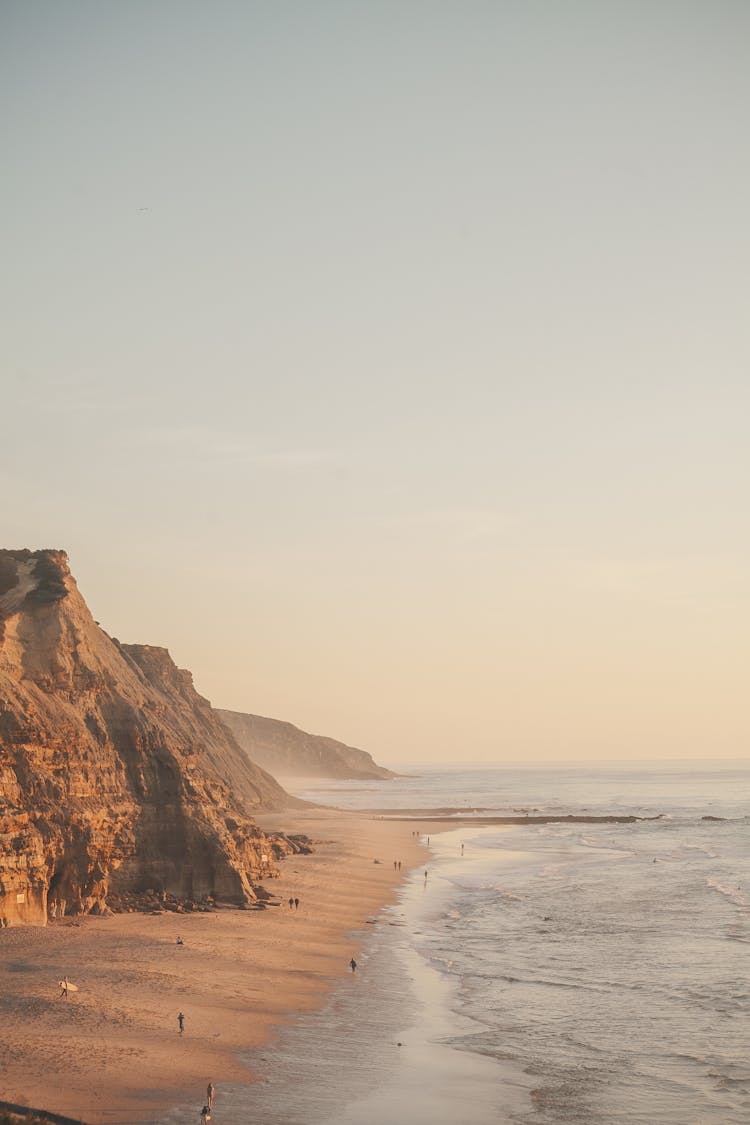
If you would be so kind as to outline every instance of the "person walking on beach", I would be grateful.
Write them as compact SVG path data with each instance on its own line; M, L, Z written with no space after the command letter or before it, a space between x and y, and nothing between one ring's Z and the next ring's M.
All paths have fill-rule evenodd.
M357 964L356 960L352 957L350 961L350 965L352 973L356 972Z
M298 910L300 901L299 898L295 897L294 901L295 909L296 910Z
M288 901L290 911L291 909L292 911L294 903L294 900L291 896Z
M176 939L176 944L179 945L184 945L184 941L180 935L178 935Z
M209 1081L207 1088L207 1106L210 1111L212 1109L215 1092L215 1087L213 1083Z
M68 979L66 975L60 983L61 987L61 992L59 998L69 998L68 983Z
M182 1035L184 1030L184 1018L185 1020L184 1013L180 1012L177 1017L179 1028L179 1034Z

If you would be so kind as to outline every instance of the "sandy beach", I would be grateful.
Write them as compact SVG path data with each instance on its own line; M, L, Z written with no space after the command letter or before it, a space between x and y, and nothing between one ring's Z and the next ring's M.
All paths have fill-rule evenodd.
M194 1107L197 1122L209 1080L217 1086L216 1107L220 1109L222 1083L251 1083L258 1078L240 1058L241 1051L272 1041L274 1031L300 1013L319 1009L334 982L348 972L381 908L393 898L408 869L425 861L426 851L413 834L418 825L407 821L390 822L350 813L313 810L260 818L263 827L308 834L315 842L315 854L294 856L280 864L281 878L267 881L266 888L282 904L255 911L222 909L206 914L125 914L102 918L66 919L42 928L12 928L0 932L0 994L3 1100L79 1118L88 1124L158 1122L176 1105ZM66 975L79 989L68 998L61 998L57 981ZM184 1013L184 1033L179 1032L177 1015ZM299 907L290 909L288 899L299 898Z

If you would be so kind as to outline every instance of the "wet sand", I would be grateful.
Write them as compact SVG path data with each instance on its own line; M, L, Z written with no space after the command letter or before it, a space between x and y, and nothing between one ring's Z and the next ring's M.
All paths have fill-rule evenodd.
M473 1049L476 1036L486 1029L461 1013L454 980L431 963L431 917L444 914L449 902L441 879L432 877L433 854L427 864L432 876L425 882L421 866L413 870L398 893L397 901L383 909L363 948L356 975L337 981L322 1009L304 1014L283 1029L270 1045L251 1053L248 1062L263 1075L249 1102L246 1089L228 1087L222 1104L221 1125L245 1125L249 1119L268 1125L371 1125L382 1122L413 1125L508 1125L530 1111L530 1081L512 1061L484 1056ZM443 851L442 841L454 835L450 832L432 840ZM447 850L459 852L460 842L450 842ZM176 1114L163 1125L180 1125Z
M216 1120L220 1118L222 1089L236 1091L257 1079L264 1064L257 1048L273 1043L283 1025L323 1007L334 983L350 974L349 958L357 958L384 905L392 901L409 868L424 863L427 852L413 835L419 823L393 822L324 809L262 819L263 826L307 834L317 842L314 855L291 857L280 864L281 876L264 885L283 904L260 911L221 910L211 914L131 914L57 922L45 928L14 928L0 932L0 1002L3 1099L78 1118L91 1125L198 1120L209 1079L217 1085ZM80 991L61 1000L58 980L67 975ZM177 1014L184 1012L184 1034L178 1034ZM300 899L299 909L288 908L289 897ZM175 944L179 932L185 945Z

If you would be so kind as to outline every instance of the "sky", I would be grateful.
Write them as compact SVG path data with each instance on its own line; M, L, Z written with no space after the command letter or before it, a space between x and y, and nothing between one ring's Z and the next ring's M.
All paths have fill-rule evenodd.
M750 226L750 5L732 0L428 0L262 2L223 0L0 0L1 285L0 520L3 547L62 547L95 618L122 641L164 645L214 705L280 718L368 750L383 764L748 757Z

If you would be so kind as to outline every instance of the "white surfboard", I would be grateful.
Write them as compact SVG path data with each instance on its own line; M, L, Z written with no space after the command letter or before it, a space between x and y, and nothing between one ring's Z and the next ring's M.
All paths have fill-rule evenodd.
M70 982L66 982L61 979L58 983L61 989L67 988L67 991L72 992L78 991L78 986Z

